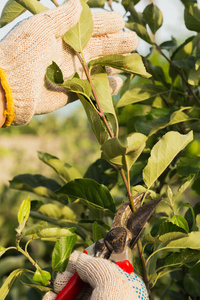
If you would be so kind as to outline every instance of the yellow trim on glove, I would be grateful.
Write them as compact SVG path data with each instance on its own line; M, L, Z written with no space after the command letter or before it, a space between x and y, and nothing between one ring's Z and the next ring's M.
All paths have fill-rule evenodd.
M4 113L4 115L6 118L6 120L3 126L3 127L7 127L11 125L14 120L15 116L14 109L14 103L13 99L12 92L9 86L6 73L5 72L1 67L0 69L0 74L1 84L5 92L6 102L6 109Z

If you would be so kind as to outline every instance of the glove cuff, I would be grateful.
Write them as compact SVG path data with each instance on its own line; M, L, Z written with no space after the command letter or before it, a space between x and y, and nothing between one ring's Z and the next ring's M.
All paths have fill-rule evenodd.
M5 92L6 102L6 109L4 113L4 115L6 118L6 120L3 126L3 127L7 127L11 125L15 118L14 108L14 104L12 92L10 87L8 83L7 76L5 72L1 67L0 70L0 76L1 84Z

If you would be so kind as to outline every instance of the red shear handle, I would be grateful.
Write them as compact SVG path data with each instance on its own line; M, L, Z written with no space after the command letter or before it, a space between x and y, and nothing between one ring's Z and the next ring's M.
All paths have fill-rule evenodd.
M67 284L63 289L58 295L56 298L56 300L74 300L75 297L80 293L87 283L81 280L77 272L75 273L74 273Z
M127 273L130 274L134 271L134 269L132 265L128 260L123 260L125 261L121 261L114 263L117 265L123 270Z
M66 286L63 289L58 295L56 298L56 300L74 300L75 297L80 293L87 283L86 283L80 279L79 274L78 276L77 271L70 279ZM133 272L134 270L134 269L131 263L127 260L123 261L117 262L115 263L123 270L129 274Z

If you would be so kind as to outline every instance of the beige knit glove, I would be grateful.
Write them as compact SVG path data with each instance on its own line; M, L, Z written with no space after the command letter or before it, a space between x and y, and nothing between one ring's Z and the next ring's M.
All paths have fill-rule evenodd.
M33 115L51 112L61 107L74 100L74 96L60 87L54 86L45 80L46 69L54 60L61 69L65 78L77 72L82 76L83 72L80 63L69 46L64 43L61 36L78 22L82 9L82 7L79 0L68 0L65 4L54 9L45 11L22 22L13 29L0 43L0 76L2 85L6 93L7 106L5 127L11 124L16 125L21 125L26 124L32 119ZM114 12L100 13L93 14L94 28L93 35L84 50L84 54L87 62L97 57L109 54L126 54L136 49L138 41L136 34L132 32L119 32L124 26L124 21L120 14ZM114 94L119 88L119 77L112 77L111 86Z
M77 271L77 272L81 279L89 284L91 288L82 295L76 298L76 300L80 299L85 300L96 300L94 299L103 300L149 300L146 288L142 280L134 273L130 275L125 272L113 263L108 260L100 258L95 258L77 251L74 251L71 256L67 267L67 271L63 273L59 273L55 281L54 288L55 292L58 293L62 290L74 272ZM52 291L45 294L42 300L55 300L57 295Z

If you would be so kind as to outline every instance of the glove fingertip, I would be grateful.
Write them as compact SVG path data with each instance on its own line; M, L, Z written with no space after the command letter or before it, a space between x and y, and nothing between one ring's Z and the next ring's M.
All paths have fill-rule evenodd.
M117 95L117 94L122 86L123 85L123 81L122 78L118 77L110 77L108 78L111 92L112 95Z
M102 12L98 13L93 13L93 17L94 27L93 36L96 36L110 34L115 33L121 30L125 27L125 23L123 18L120 13L116 12Z
M42 299L43 300L55 300L57 296L57 294L56 294L52 291L50 291L46 293Z
M61 292L61 290L65 287L67 283L73 275L73 273L66 271L64 272L58 272L56 278L54 282L54 290L57 294Z
M72 272L72 273L76 272L76 263L78 259L81 254L84 255L86 254L84 254L79 251L74 251L70 256L69 261L67 267L67 271Z

